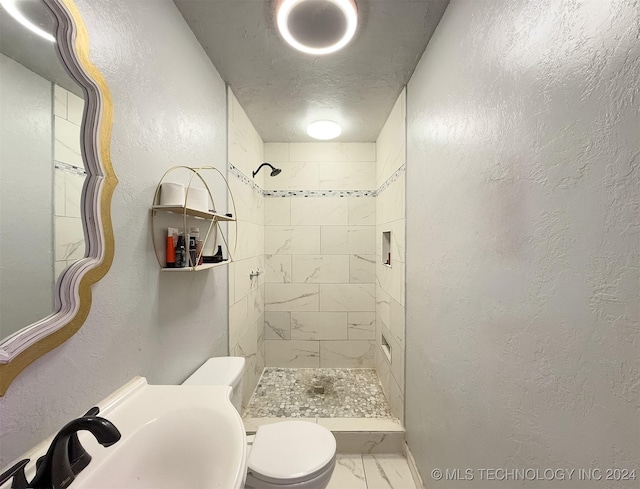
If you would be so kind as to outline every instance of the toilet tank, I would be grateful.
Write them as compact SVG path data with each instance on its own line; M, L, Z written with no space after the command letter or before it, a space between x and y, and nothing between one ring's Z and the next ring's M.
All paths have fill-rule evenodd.
M245 358L241 357L215 357L208 360L183 382L183 385L228 385L232 387L232 402L237 411L242 415L242 381L245 363Z

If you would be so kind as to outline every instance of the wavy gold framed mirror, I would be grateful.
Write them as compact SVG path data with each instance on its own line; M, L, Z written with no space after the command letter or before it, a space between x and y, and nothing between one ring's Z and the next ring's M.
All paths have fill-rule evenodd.
M110 206L113 192L117 182L110 160L110 144L113 110L109 89L102 75L89 59L89 41L87 32L79 12L72 0L40 0L51 17L57 55L69 78L77 84L75 90L83 95L84 105L78 116L78 173L85 174L78 190L78 219L84 252L75 260L69 260L53 272L50 313L28 325L17 324L17 328L0 339L0 396L4 395L12 382L28 365L63 343L79 330L87 317L91 306L91 286L104 276L112 264L114 252L114 242ZM26 261L13 266L14 273L26 275L29 270ZM51 114L55 115L58 93L51 84ZM6 13L21 3L14 0L1 0ZM0 273L9 275L8 267L11 260L2 258ZM30 296L30 290L21 290L28 305L38 301ZM38 58L37 54L26 48L26 58ZM6 61L7 65L14 63L15 57ZM58 252L52 250L49 259ZM33 170L26 168L23 172L28 173Z

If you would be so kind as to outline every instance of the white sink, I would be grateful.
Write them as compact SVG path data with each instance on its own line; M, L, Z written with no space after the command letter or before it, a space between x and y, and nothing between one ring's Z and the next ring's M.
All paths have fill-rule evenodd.
M146 379L138 377L99 406L101 416L111 421L123 435L118 442L107 448L101 446L89 432L79 432L79 440L93 459L71 485L71 489L132 489L195 488L240 489L244 487L246 468L246 437L242 420L230 401L231 388L227 386L170 386L148 385Z

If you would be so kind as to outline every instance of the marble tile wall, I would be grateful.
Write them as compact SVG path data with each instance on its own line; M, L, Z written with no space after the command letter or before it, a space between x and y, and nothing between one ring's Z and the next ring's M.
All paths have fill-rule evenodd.
M84 234L80 208L82 188L86 176L80 148L81 125L84 106L84 100L58 85L54 85L54 100L53 104L54 130L54 207L55 278L57 278L66 267L84 256L85 252Z
M376 203L371 191L376 188L376 151L374 143L326 143L265 143L264 150L265 159L283 170L279 176L265 179L264 247L265 255L265 360L267 366L284 367L373 367L375 363L376 274L375 245L376 221ZM322 196L323 191L345 191L338 193Z
M265 172L264 168L254 179L251 174L264 160L264 144L232 92L228 89L228 160L234 171L228 173L228 181L236 208L236 224L228 224L229 243L237 242L232 254L233 262L229 264L229 355L245 357L247 362L243 384L243 405L247 404L256 386L265 364L264 345L264 327L265 273L250 278L251 271L265 270L264 255L265 236L264 231L264 197L262 193Z
M375 258L376 288L375 292L376 304L375 336L376 340L375 357L375 365L393 414L403 421L404 417L405 312L405 205L406 197L405 188L406 96L406 90L402 91L376 142L376 157L377 165L376 180L378 187L376 199ZM391 261L390 265L384 264L382 237L382 232L390 232L391 236L389 250ZM389 345L391 352L391 361L382 349L383 337Z

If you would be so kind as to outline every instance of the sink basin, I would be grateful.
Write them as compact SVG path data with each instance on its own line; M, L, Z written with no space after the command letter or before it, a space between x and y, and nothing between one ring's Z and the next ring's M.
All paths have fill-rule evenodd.
M145 378L138 377L101 404L99 415L113 422L122 435L120 441L108 448L102 447L89 432L79 432L80 441L92 458L91 463L76 478L70 487L77 489L132 489L195 488L240 489L244 487L246 468L246 437L242 420L230 401L231 386L188 386L148 385Z

